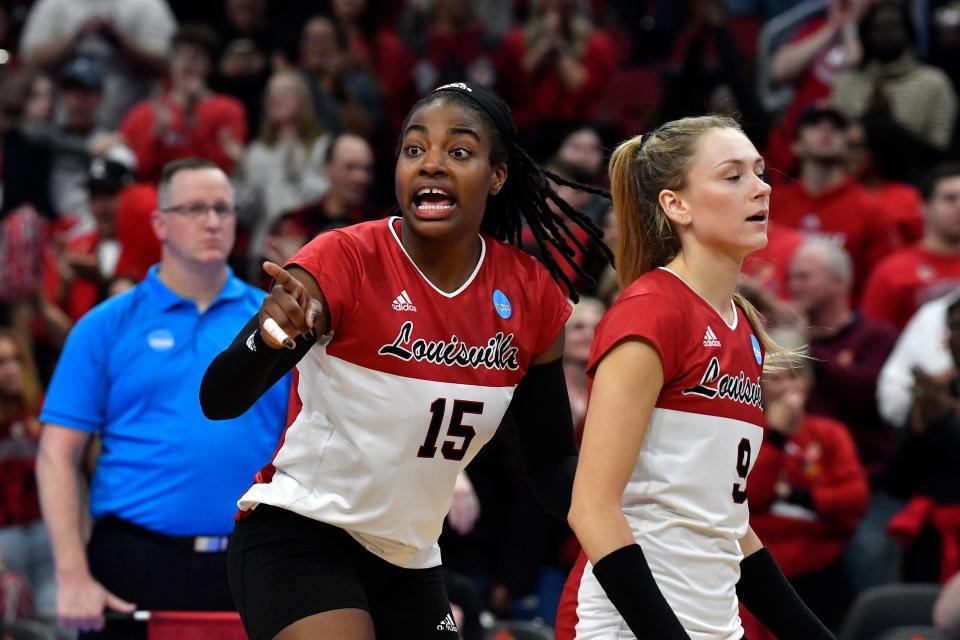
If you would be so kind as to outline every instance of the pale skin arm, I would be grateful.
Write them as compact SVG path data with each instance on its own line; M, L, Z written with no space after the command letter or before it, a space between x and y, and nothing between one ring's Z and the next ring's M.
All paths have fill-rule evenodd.
M749 556L763 548L763 544L750 526L746 534L739 542L744 558Z
M787 44L780 48L774 56L771 65L771 76L778 82L790 82L798 78L818 54L828 46L836 35L840 25L828 21L822 28L799 41Z
M122 612L132 612L136 606L124 601L108 591L90 575L81 530L81 487L79 468L83 454L90 437L88 433L54 424L45 424L42 432L37 463L37 475L42 513L51 539L57 578L57 608L59 624L65 629L100 630L104 625L103 611L105 607Z
M621 507L623 492L636 464L648 424L663 383L663 368L658 352L646 341L628 340L613 348L601 361L596 373L584 431L568 520L590 561L594 564L609 553L636 542Z

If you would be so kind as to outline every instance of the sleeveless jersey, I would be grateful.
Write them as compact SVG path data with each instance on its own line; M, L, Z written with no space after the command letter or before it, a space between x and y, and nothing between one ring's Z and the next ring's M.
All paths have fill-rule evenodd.
M735 590L742 553L738 541L748 531L747 476L761 445L763 419L760 384L764 352L746 316L735 306L732 326L675 273L663 268L646 273L627 288L599 323L588 362L588 374L592 377L601 359L622 340L642 337L658 351L663 365L664 384L653 411L636 464L622 497L622 508L662 593L693 640L739 640L742 635ZM577 638L627 637L611 632L625 626L594 577L588 562L578 590Z
M452 498L455 477L494 434L532 357L543 352L558 335L571 311L565 294L536 259L488 236L480 236L481 254L475 270L459 289L449 294L433 286L400 245L400 218L390 218L320 234L289 261L313 274L323 293L330 313L330 330L297 365L298 381L294 403L302 405L283 436L272 462L264 468L238 503L242 512L265 502L342 528L374 554L400 567L427 568L441 563L437 541Z

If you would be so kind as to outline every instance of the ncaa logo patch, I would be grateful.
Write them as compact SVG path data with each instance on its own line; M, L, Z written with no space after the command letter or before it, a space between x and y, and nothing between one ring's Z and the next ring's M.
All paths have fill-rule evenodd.
M148 344L154 351L166 351L174 347L175 341L173 333L166 329L158 329L149 333L147 337Z
M494 308L497 314L503 319L509 319L512 314L512 307L510 302L506 295L499 289L495 289L492 298Z
M762 365L763 360L761 347L759 342L756 336L751 333L751 342L754 356L756 361L758 365Z

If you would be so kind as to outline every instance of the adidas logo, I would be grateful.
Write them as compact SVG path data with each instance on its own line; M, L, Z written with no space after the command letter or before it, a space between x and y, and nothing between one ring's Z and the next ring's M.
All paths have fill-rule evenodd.
M708 347L721 347L721 343L715 334L710 326L708 324L703 340L703 346Z
M412 311L416 313L417 309L413 304L409 296L405 290L402 291L392 303L392 309L399 311Z
M437 630L442 631L459 631L452 616L449 612L442 621L436 626Z

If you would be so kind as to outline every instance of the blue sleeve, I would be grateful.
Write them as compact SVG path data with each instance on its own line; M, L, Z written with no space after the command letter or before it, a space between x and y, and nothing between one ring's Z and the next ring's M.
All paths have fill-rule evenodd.
M50 423L91 433L99 431L105 423L109 382L107 364L109 341L108 323L110 316L101 308L92 311L79 320L69 335L54 372L40 417L41 422Z

